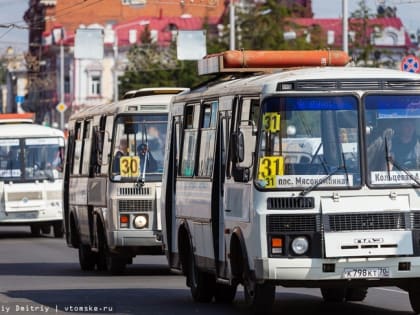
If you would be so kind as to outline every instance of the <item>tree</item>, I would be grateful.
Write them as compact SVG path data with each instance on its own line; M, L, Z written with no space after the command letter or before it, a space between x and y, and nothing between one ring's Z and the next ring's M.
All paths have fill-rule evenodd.
M359 7L355 11L351 13L349 27L352 31L354 33L354 37L351 41L351 49L350 53L353 57L356 63L366 66L370 65L377 66L371 62L372 60L376 60L376 58L373 58L374 54L374 46L372 40L374 36L379 33L381 29L380 25L372 25L371 20L376 17L370 10L366 4L365 0L362 0L358 3ZM373 32L371 37L370 35L370 30L372 29L377 31Z

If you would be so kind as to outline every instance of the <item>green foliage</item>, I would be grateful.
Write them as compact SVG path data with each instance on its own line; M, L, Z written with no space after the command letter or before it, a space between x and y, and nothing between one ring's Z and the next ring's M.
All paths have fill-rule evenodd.
M375 48L372 42L371 38L369 34L369 29L373 27L377 30L381 30L380 25L371 25L370 20L376 17L370 10L366 4L365 0L362 0L358 2L359 7L350 15L351 19L349 25L350 30L354 32L355 36L353 41L350 41L350 54L356 57L355 63L360 65L367 66L377 66L376 61L373 57ZM374 61L373 63L370 61Z

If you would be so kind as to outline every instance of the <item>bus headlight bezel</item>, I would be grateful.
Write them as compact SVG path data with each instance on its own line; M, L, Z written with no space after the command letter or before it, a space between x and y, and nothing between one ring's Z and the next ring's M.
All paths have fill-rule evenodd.
M149 219L147 214L138 214L134 216L133 223L133 227L137 229L143 229L148 227Z
M309 250L309 239L305 236L296 236L292 241L290 245L292 251L295 255L299 255L300 256L306 254Z

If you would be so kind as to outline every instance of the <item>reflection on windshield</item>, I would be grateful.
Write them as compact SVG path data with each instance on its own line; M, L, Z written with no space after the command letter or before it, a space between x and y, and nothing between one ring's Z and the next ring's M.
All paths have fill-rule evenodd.
M147 180L156 181L160 181L163 171L163 165L165 144L167 123L167 114L161 114L157 115L141 115L119 116L116 121L114 141L114 153L112 163L112 180L136 181L138 182Z
M366 114L366 135L368 171L368 176L370 184L377 185L418 185L420 178L420 144L419 140L420 130L417 128L420 121L420 96L408 95L370 95L365 98Z
M358 137L359 132L357 121L357 99L352 96L337 96L335 97L278 97L267 99L262 107L261 120L261 134L259 148L257 183L261 188L304 188L305 194L313 189L324 187L341 187L346 188L361 185L360 168L360 159Z
M57 179L62 177L63 148L62 143L59 138L32 138L28 139L0 139L0 178L4 180L41 180L45 179L52 180Z

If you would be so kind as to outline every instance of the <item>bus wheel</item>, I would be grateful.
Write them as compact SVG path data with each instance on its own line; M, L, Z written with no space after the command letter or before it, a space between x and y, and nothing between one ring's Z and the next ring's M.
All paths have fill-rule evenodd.
M244 290L245 302L247 306L250 310L252 314L265 314L269 313L275 300L275 285L266 282L260 283L250 279L247 279L244 284Z
M91 251L90 247L87 245L80 244L78 249L80 266L83 271L93 271L96 263L96 255L95 253Z
M64 234L64 232L63 223L61 221L53 224L53 233L55 238L62 238Z
M228 285L216 283L215 289L214 292L215 302L220 303L227 304L232 303L235 297L237 289L237 285Z
M346 296L346 292L347 292L346 288L321 288L321 293L323 298L325 302L343 302Z
M355 301L360 302L364 300L366 298L368 290L367 288L348 288L346 292L345 299L347 301Z
M41 225L41 231L42 233L47 235L51 233L51 226L47 225L43 225L42 227Z
M37 225L31 225L30 228L32 236L40 236L41 232L41 230L39 226Z
M124 273L126 266L126 258L119 255L115 255L111 253L107 252L106 255L106 268L111 274L115 275L119 275Z
M207 273L200 271L197 267L195 261L194 255L192 254L192 250L189 251L191 252L190 256L188 274L188 281L190 288L191 294L194 301L199 302L203 302L203 303L211 301L213 297L215 282L215 280L213 276Z
M415 287L411 287L408 292L409 294L409 298L411 306L413 310L416 314L420 314L420 289Z

